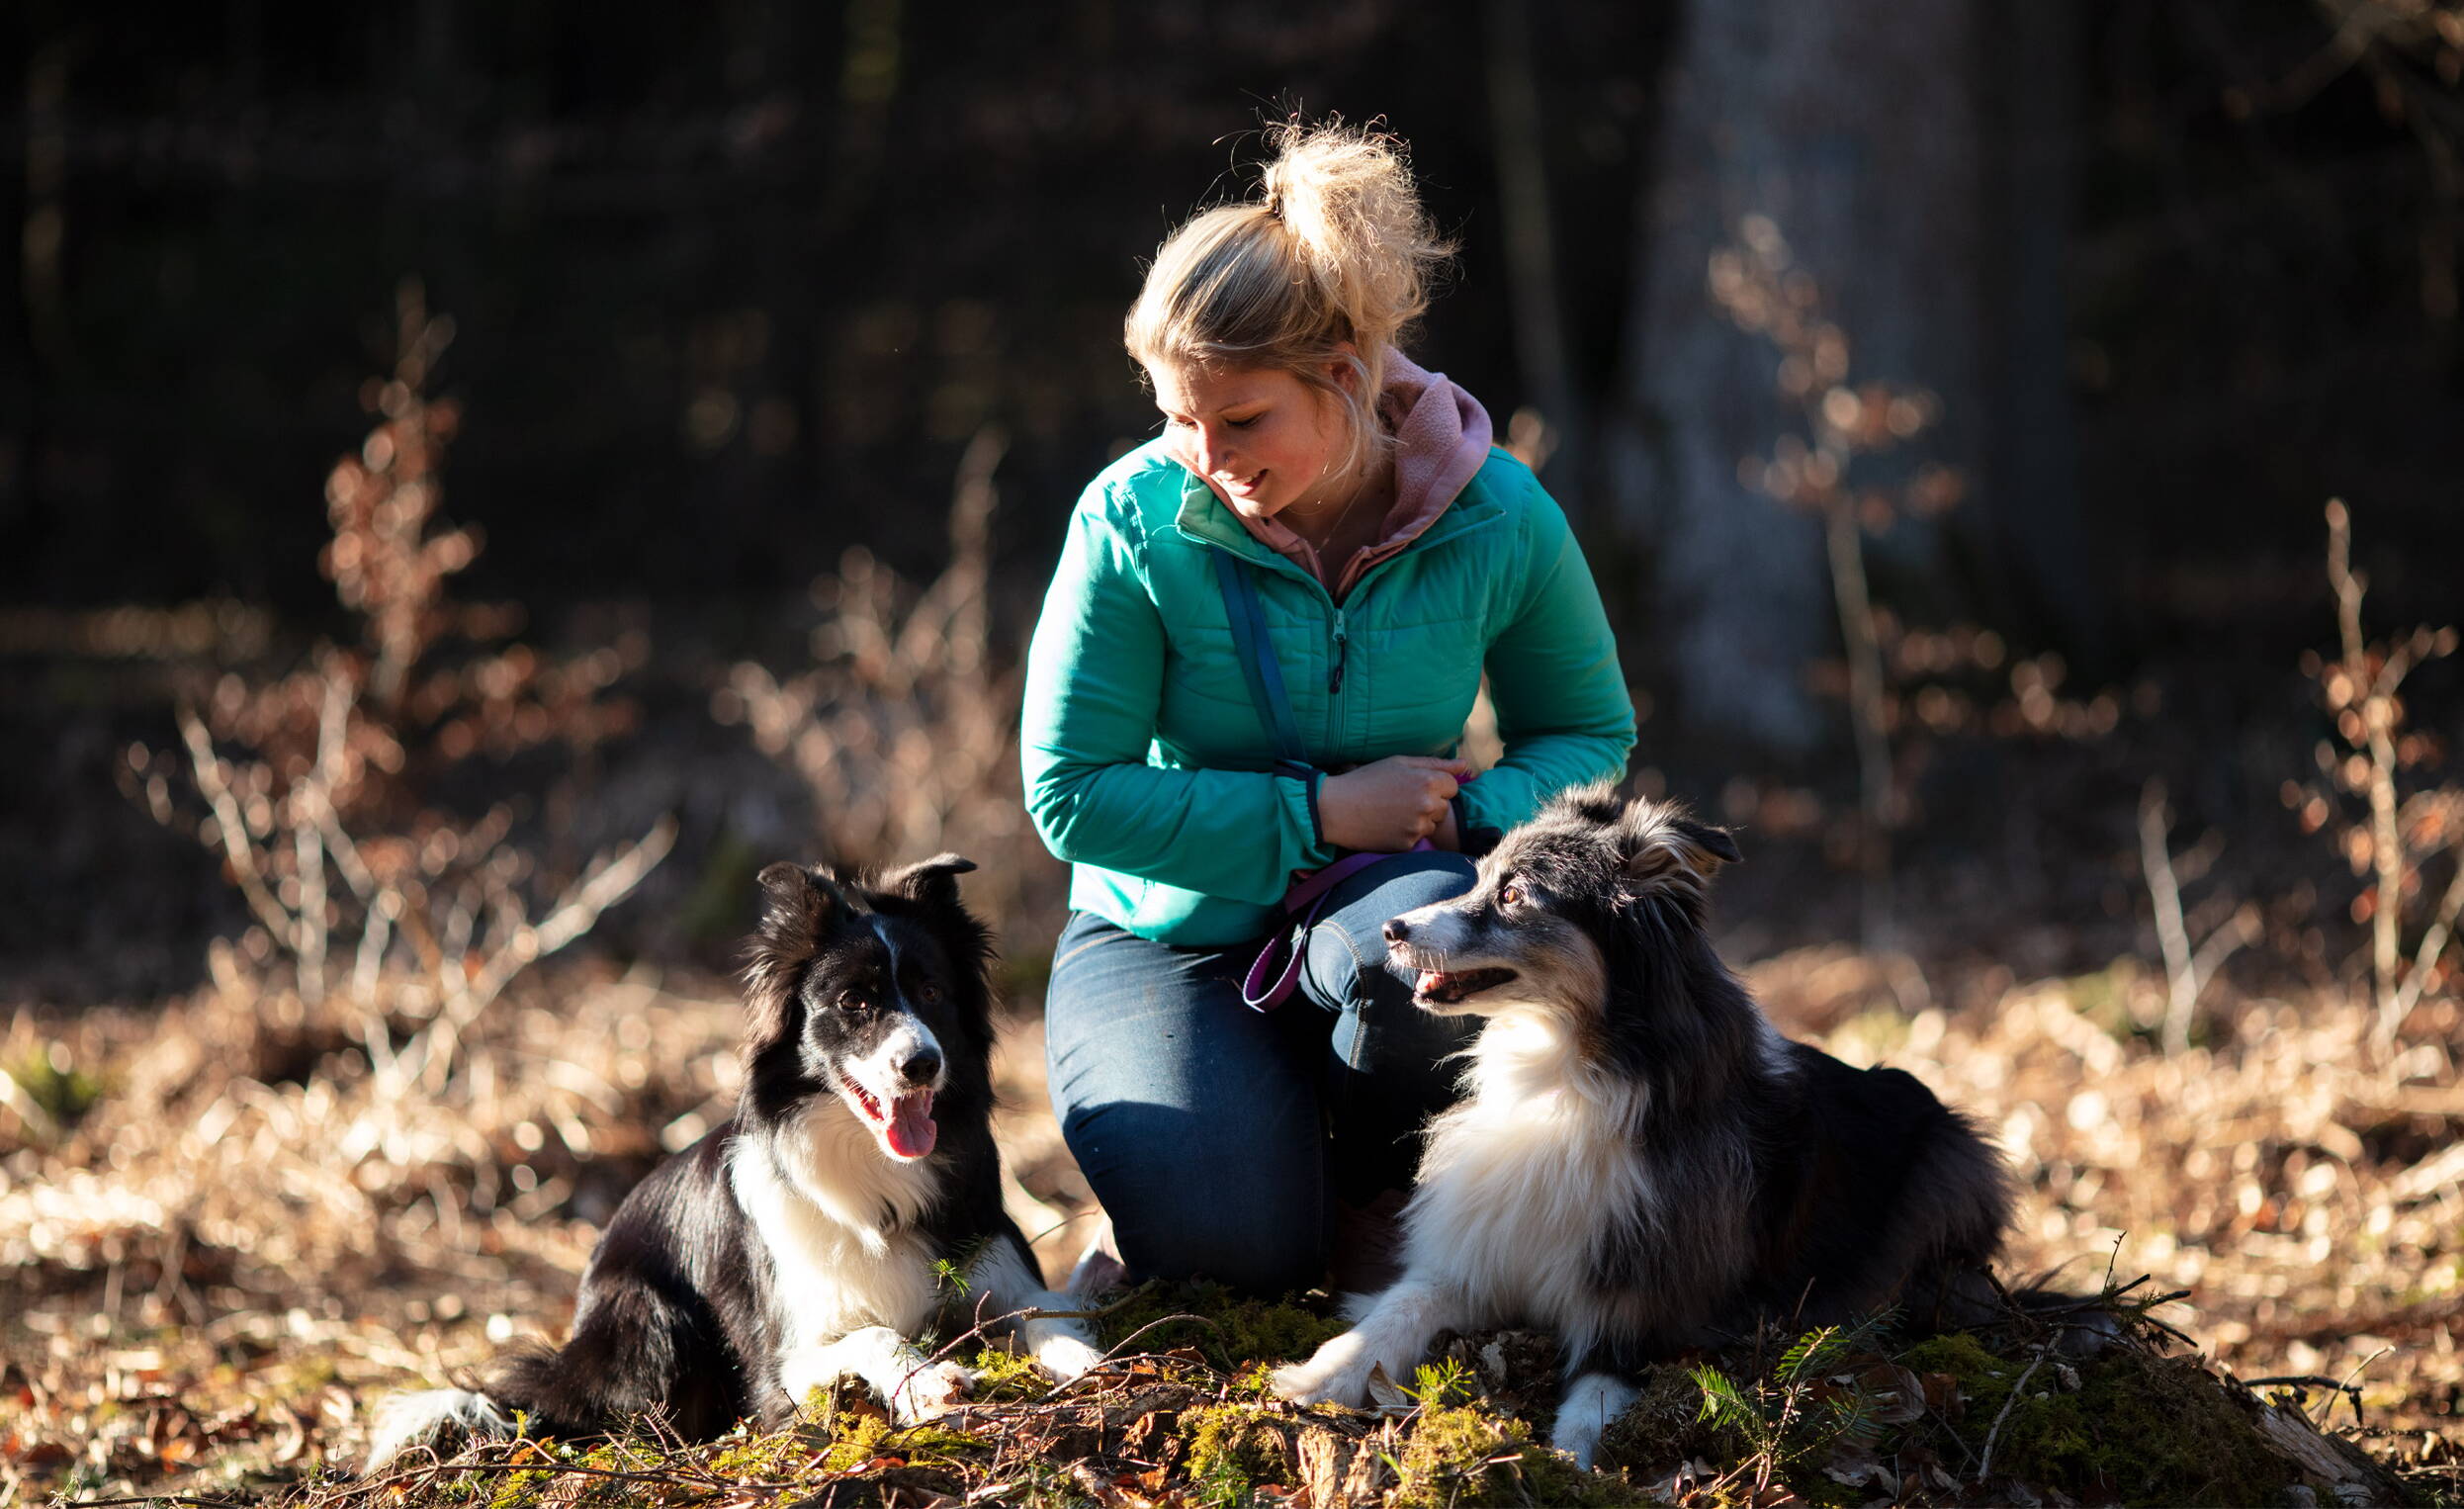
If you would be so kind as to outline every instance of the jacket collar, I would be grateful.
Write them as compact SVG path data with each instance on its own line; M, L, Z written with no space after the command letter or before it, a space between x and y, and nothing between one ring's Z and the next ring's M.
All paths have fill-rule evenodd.
M1176 520L1177 532L1197 543L1229 550L1243 559L1315 583L1317 579L1296 563L1258 540L1203 481L1181 466L1182 497ZM1503 518L1505 506L1493 495L1484 476L1476 475L1444 510L1392 553L1425 548Z
M1235 526L1274 553L1331 587L1330 596L1339 601L1375 567L1400 554L1445 517L1489 458L1493 425L1484 408L1469 393L1444 376L1419 367L1401 352L1388 347L1378 409L1392 442L1391 464L1394 497L1380 523L1377 537L1341 564L1322 560L1314 548L1277 519L1251 520L1231 510L1219 491L1173 448L1165 449L1200 488L1212 494ZM1339 572L1330 583L1322 576L1330 568Z

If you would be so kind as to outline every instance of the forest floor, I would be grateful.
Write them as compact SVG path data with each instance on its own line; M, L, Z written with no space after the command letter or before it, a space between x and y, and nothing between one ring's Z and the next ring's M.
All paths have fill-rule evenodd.
M981 1404L926 1433L895 1433L858 1399L798 1430L700 1449L491 1447L376 1484L350 1485L371 1403L389 1390L434 1384L512 1337L561 1335L597 1226L646 1168L728 1113L739 1013L724 980L616 974L585 961L537 975L479 1021L465 1069L439 1095L383 1095L354 1017L254 989L234 973L160 1008L20 1015L0 1052L57 1124L46 1138L0 1114L0 1506L59 1500L280 1504L441 1502L1362 1504L1594 1502L2464 1501L2464 1082L2445 1047L2460 1035L2453 1000L2421 1006L2402 1057L2370 1067L2362 1006L2335 990L2210 1002L2218 1036L2167 1057L2146 1027L2163 985L2130 960L2089 976L1911 981L1906 963L1835 947L1787 950L1745 968L1782 1027L1853 1061L1896 1063L1998 1133L2025 1192L2005 1270L2087 1290L2148 1276L2134 1297L2185 1291L2152 1313L2183 1338L2166 1361L2134 1348L2074 1369L2022 1327L1960 1347L1875 1333L1817 1339L1812 1354L1698 1359L1736 1387L1744 1413L1704 1423L1705 1378L1663 1369L1608 1452L1614 1470L1585 1477L1545 1452L1547 1339L1517 1333L1472 1337L1370 1414L1298 1411L1262 1401L1252 1361L1299 1356L1331 1330L1322 1298L1279 1307L1143 1292L1102 1322L1125 1370L1051 1393L992 1356ZM1044 1104L1037 1018L1006 1019L1002 1138L1048 1270L1065 1269L1093 1212ZM1186 1307L1204 1320L1142 1327Z

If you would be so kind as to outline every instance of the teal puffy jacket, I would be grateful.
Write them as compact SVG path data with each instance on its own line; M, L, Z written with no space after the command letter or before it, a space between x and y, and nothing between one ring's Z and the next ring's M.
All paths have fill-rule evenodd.
M1524 465L1496 449L1460 495L1405 550L1367 571L1340 606L1317 579L1262 543L1157 440L1128 453L1095 479L1080 500L1028 653L1021 747L1026 807L1052 853L1074 865L1070 901L1143 936L1176 945L1223 945L1265 934L1293 873L1329 863L1343 851L1324 843L1313 814L1315 778L1276 774L1274 741L1251 700L1211 555L1225 548L1252 562L1269 632L1310 765L1331 771L1400 754L1452 755L1486 668L1504 747L1502 761L1463 787L1457 817L1466 827L1513 828L1562 788L1622 774L1634 739L1634 718L1597 588L1561 511Z

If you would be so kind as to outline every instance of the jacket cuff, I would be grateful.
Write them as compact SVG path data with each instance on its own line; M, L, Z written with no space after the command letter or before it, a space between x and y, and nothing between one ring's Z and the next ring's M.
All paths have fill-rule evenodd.
M1313 852L1327 848L1319 804L1319 790L1324 778L1324 772L1299 761L1278 760L1273 771L1277 778L1295 781L1299 786L1306 818L1308 845Z
M1497 827L1475 823L1464 791L1459 791L1449 802L1455 823L1458 851L1475 859L1484 856L1502 841L1503 832Z

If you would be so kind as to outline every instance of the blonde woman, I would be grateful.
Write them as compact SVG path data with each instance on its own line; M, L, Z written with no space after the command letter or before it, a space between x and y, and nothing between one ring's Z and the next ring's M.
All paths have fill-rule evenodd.
M1387 971L1380 930L1389 918L1468 889L1474 854L1560 789L1622 774L1633 738L1633 715L1596 586L1560 510L1524 466L1491 445L1491 419L1470 394L1401 354L1445 256L1396 139L1334 124L1279 132L1257 198L1198 213L1159 250L1124 330L1163 418L1162 432L1098 475L1075 509L1030 650L1022 737L1026 806L1052 852L1072 865L1071 918L1056 943L1047 1001L1050 1088L1067 1141L1115 1227L1119 1256L1133 1278L1204 1276L1266 1293L1321 1283L1343 1232L1400 1205L1426 1118L1449 1104L1460 1022L1415 1010L1412 981ZM1455 748L1486 670L1505 748L1496 766L1475 772Z

